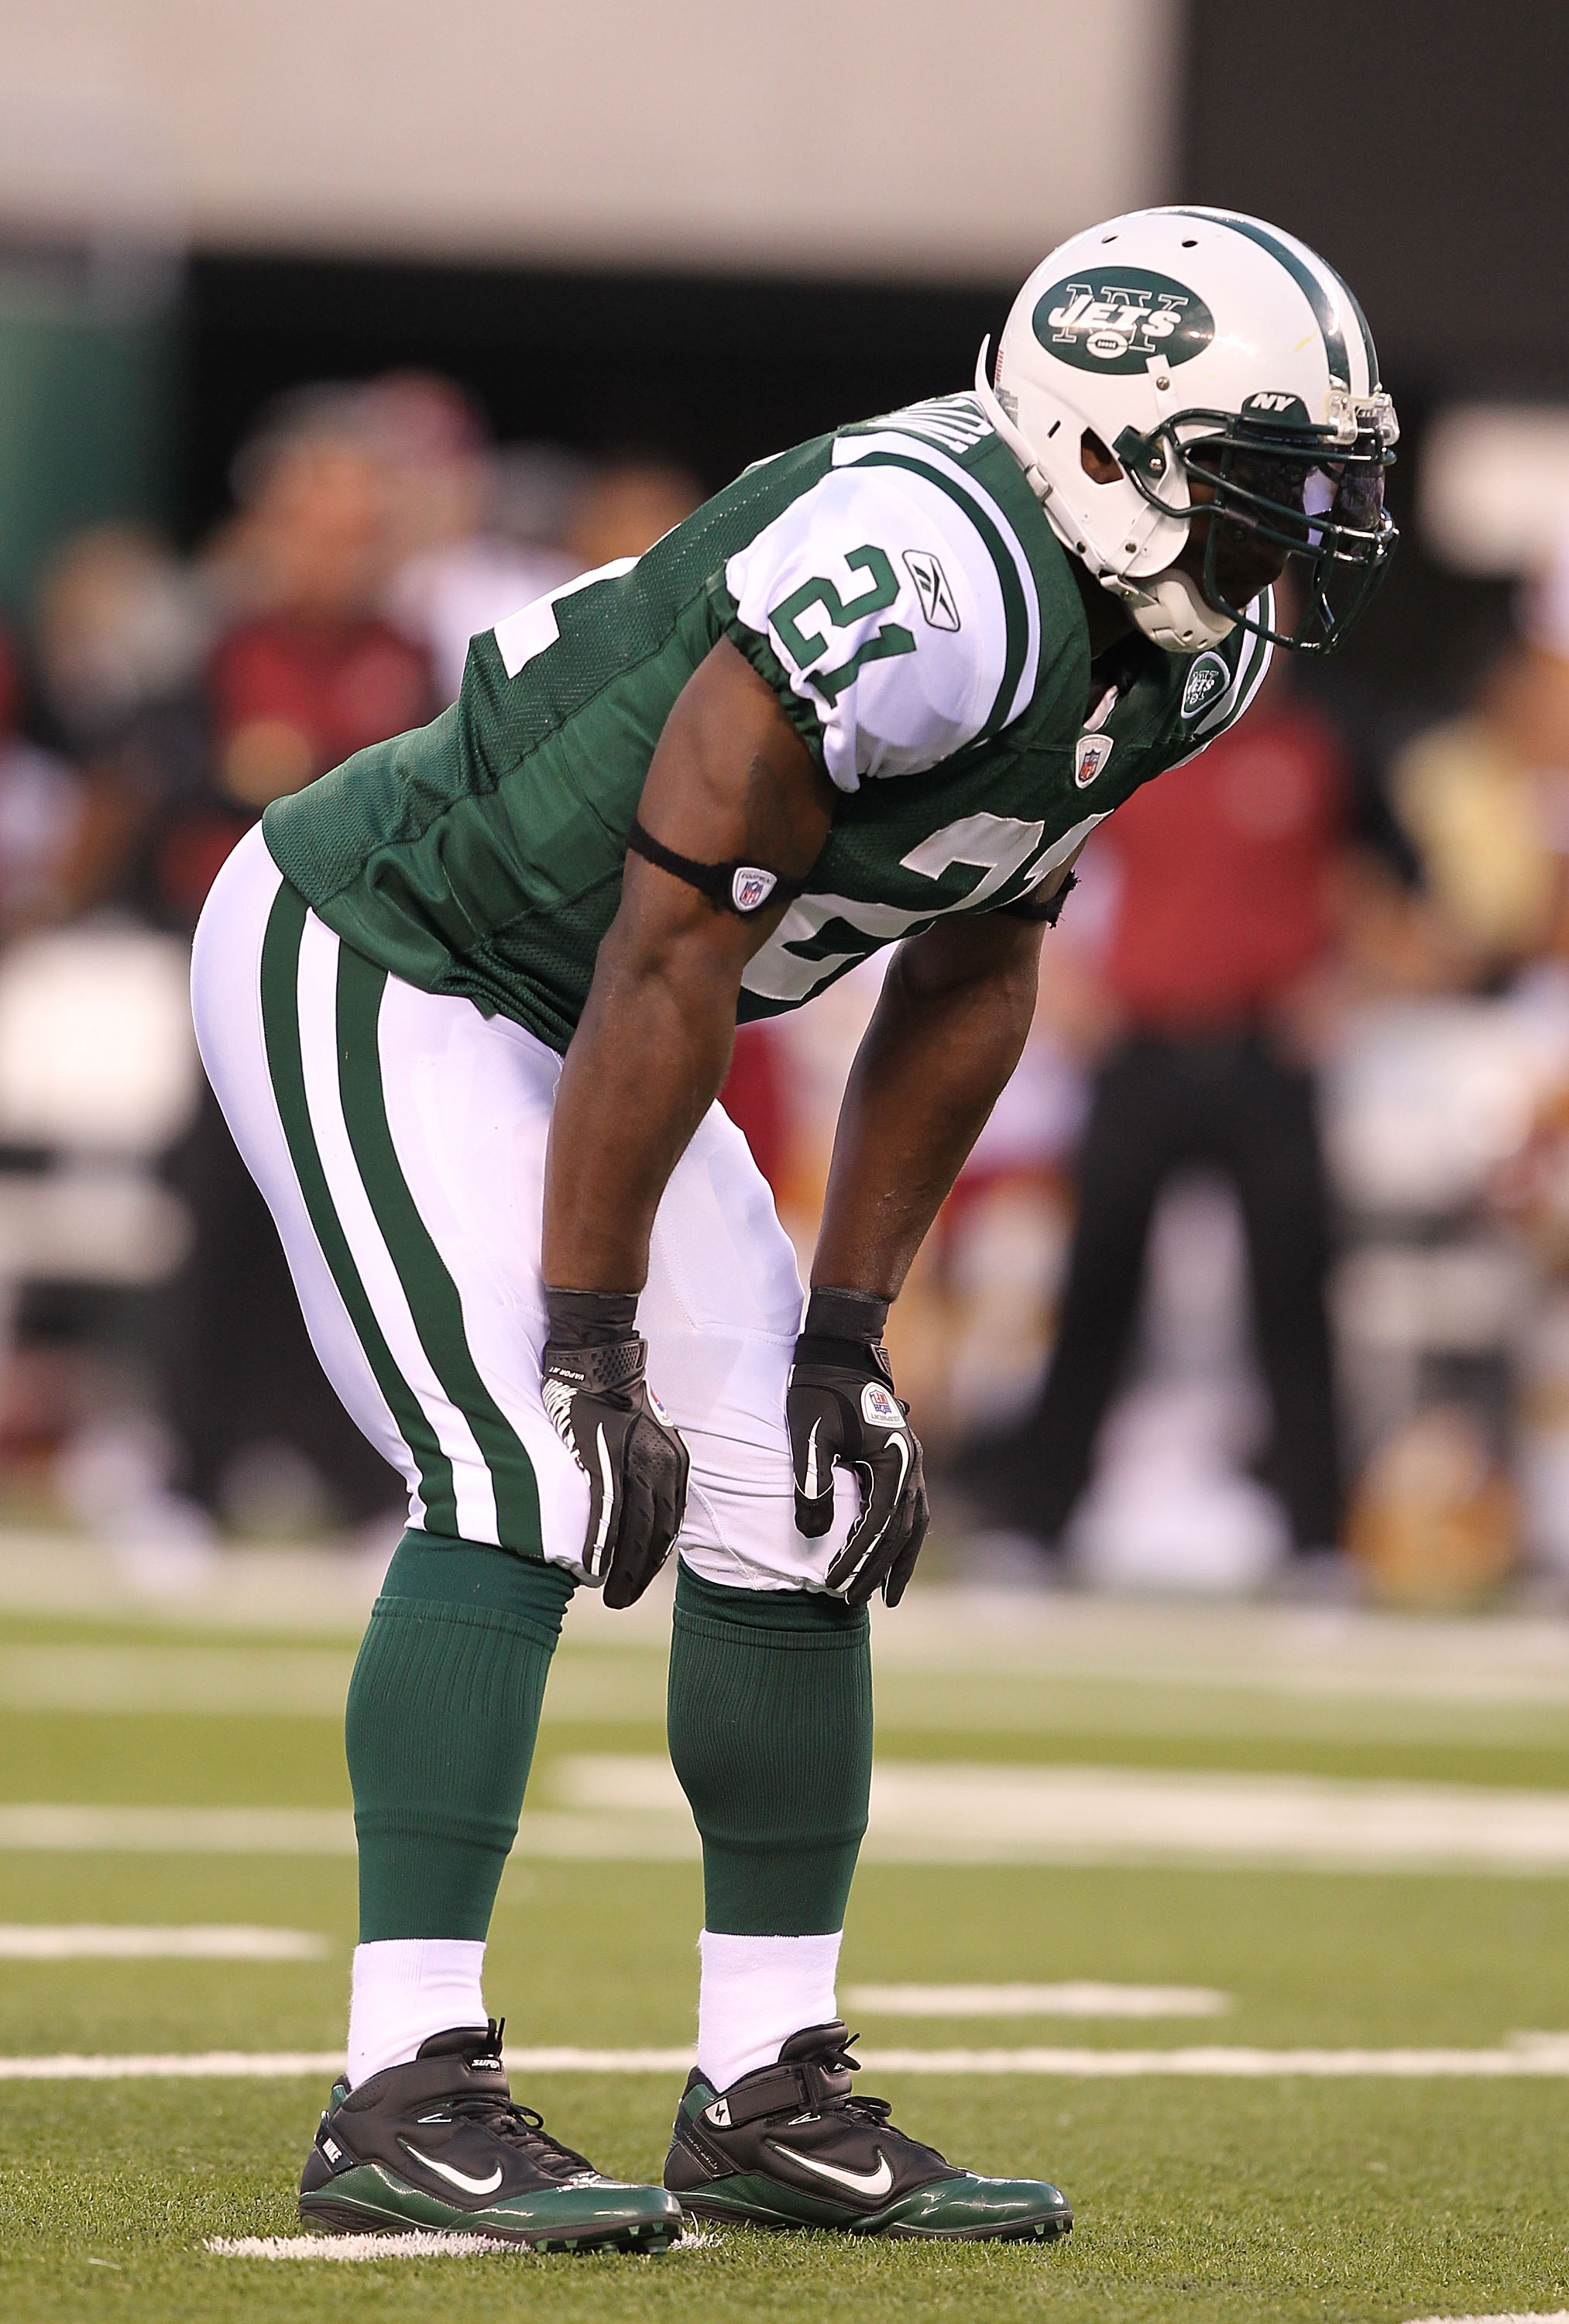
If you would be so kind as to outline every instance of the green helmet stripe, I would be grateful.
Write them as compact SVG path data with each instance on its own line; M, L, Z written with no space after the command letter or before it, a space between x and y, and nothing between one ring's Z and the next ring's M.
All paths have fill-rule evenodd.
M1350 286L1343 282L1343 287L1360 329L1364 347L1368 368L1368 390L1371 394L1380 388L1380 373L1375 346L1363 310Z
M1275 258L1289 273L1308 300L1324 340L1331 378L1348 390L1352 383L1344 339L1335 309L1318 277L1292 245L1260 222L1232 213L1183 208L1173 214L1223 225L1251 240ZM1371 368L1372 341L1352 299L1368 350Z

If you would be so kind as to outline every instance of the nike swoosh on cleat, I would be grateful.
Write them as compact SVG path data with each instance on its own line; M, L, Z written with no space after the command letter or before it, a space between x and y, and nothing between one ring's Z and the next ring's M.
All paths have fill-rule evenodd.
M455 2167L425 2154L406 2141L408 2153L427 2169L443 2178L461 2190L475 2196L483 2196L494 2193L501 2184L504 2171L500 2163L495 2166L492 2175L483 2180L472 2177Z
M894 2172L879 2149L876 2168L869 2172L860 2172L838 2166L788 2148L775 2141L768 2141L774 2151L799 2166L836 2182L858 2194L870 2198L883 2197L890 2191L894 2183Z

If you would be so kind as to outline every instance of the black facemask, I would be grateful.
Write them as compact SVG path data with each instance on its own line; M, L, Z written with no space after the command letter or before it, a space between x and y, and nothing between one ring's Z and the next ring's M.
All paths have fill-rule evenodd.
M1142 496L1167 514L1191 518L1195 540L1204 545L1197 576L1207 601L1241 624L1298 651L1326 651L1337 644L1384 577L1399 536L1383 506L1384 475L1393 452L1371 431L1341 444L1326 428L1270 432L1227 414L1195 411L1175 416L1147 438L1125 429L1115 450ZM1301 613L1290 631L1275 628L1264 591L1289 567ZM1179 503L1182 480L1193 496L1190 509Z

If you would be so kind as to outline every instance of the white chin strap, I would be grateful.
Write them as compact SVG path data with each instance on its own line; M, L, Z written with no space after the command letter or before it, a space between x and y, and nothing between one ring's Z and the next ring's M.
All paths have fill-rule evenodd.
M1124 603L1139 629L1166 652L1185 653L1219 644L1235 628L1235 620L1211 608L1186 575L1170 567L1144 583L1127 579L1086 558L1082 560L1108 592ZM1000 402L988 377L989 337L981 343L975 380L975 392L988 421L1023 468L1028 483L1049 512L1054 489L1030 443ZM1072 553L1070 532L1063 541ZM1052 528L1063 536L1054 519Z
M1210 606L1186 574L1171 567L1142 583L1102 573L1101 585L1125 604L1135 624L1157 645L1170 653L1187 653L1221 643L1235 627L1234 620Z

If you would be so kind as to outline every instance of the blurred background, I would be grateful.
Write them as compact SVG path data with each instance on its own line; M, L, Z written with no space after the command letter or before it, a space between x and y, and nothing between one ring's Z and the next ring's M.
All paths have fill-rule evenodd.
M1221 0L800 0L784 14L683 0L661 6L415 0L0 1L0 1520L97 1535L150 1584L174 1587L237 1538L334 1538L373 1559L395 1535L392 1480L340 1416L308 1351L267 1219L199 1083L183 996L188 936L218 864L266 803L454 696L468 636L577 570L641 549L748 462L831 425L964 386L1024 273L1067 232L1137 203L1186 198L1264 214L1325 252L1368 309L1405 428L1391 498L1406 539L1390 583L1342 656L1278 674L1241 732L1133 800L1092 840L1047 964L1032 1044L897 1308L889 1338L939 1480L933 1567L981 1582L1463 1607L1569 1600L1569 199L1555 169L1569 15L1522 0L1491 35L1459 0L1316 10L1310 54L1296 14ZM871 970L739 1044L726 1097L807 1250L845 1071L877 991Z

